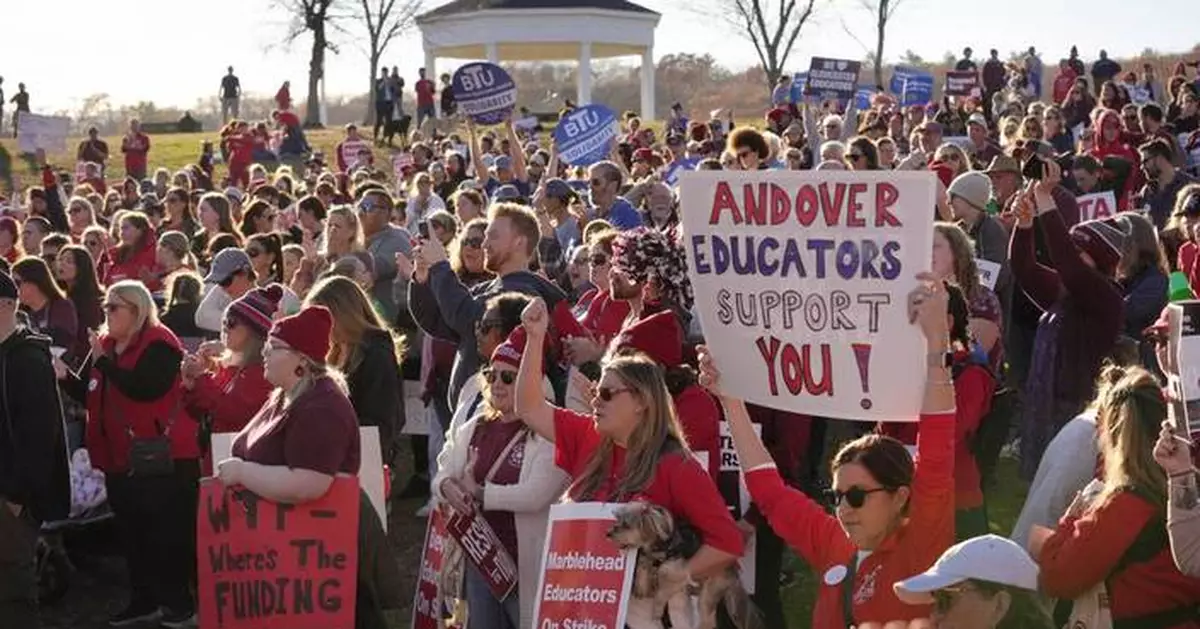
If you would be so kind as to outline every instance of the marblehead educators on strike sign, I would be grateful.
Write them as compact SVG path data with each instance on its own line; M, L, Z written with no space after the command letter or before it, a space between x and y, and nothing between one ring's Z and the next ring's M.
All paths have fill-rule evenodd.
M924 341L906 318L906 294L915 287L915 275L930 268L936 181L931 173L802 171L688 172L681 177L682 224L697 308L709 345L731 394L765 406L813 415L879 421L917 417L924 383Z

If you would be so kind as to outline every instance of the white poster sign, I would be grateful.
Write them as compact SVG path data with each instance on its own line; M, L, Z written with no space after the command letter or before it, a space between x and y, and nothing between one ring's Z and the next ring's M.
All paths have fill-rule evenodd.
M1001 264L977 257L976 262L980 283L990 290L994 291L1002 266Z
M382 460L380 439L377 426L359 427L361 445L359 482L379 516L385 532L388 526L385 489L385 472ZM230 457L235 433L214 433L211 438L211 453L214 464Z
M634 575L637 549L623 550L606 536L615 521L615 511L624 505L588 502L554 504L550 510L537 597L534 603L535 619L532 628L595 629L625 627L631 599L630 593Z
M70 126L70 118L64 117L39 115L28 112L18 112L18 148L21 153L34 153L37 149L41 149L48 153L60 153L66 151L66 139L68 135Z
M729 393L756 404L804 414L871 421L917 421L925 380L925 342L919 330L907 320L907 295L917 284L916 275L929 269L936 184L930 172L695 171L681 175L684 243L705 337Z
M1114 216L1117 212L1116 198L1113 191L1106 191L1078 196L1076 199L1079 210L1080 222L1091 220L1108 218Z

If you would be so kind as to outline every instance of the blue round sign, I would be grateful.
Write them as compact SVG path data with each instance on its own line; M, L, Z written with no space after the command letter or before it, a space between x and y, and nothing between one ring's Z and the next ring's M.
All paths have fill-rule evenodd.
M516 105L516 86L514 81L504 69L497 65L485 62L479 62L462 66L454 74L452 80L452 89L458 108L478 124L492 125L502 123L510 116Z
M610 109L600 104L593 104L575 109L560 120L554 131L554 138L559 158L572 166L587 166L608 158L611 151L611 145L618 132L617 115Z

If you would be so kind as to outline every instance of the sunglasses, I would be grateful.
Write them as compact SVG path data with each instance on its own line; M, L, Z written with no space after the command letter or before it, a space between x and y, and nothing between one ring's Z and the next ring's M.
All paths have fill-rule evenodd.
M77 214L86 210L81 206L76 205L70 207L68 211L71 214Z
M516 372L510 371L499 371L491 368L483 370L483 374L484 378L488 384L494 384L498 380L506 385L511 385L515 383L516 376Z
M825 493L831 505L835 507L841 504L843 498L851 508L857 509L862 507L870 494L887 491L887 488L881 487L867 490L857 486L853 486L844 492L834 489L830 489Z
M934 591L931 594L934 600L935 611L943 614L949 611L955 605L962 595L972 588L964 584L964 585L949 587Z
M848 159L857 161L857 160L865 158L864 157L864 155L860 153L851 153L847 155Z
M128 307L126 304L112 302L108 302L103 305L104 312L111 314L122 308Z
M742 150L737 152L736 154L739 160L748 158L755 153L751 150L747 149L748 150Z
M593 266L602 266L607 265L609 261L608 257L601 255L594 255L589 258L589 263Z
M476 249L480 248L485 240L481 237L468 237L462 239L462 243L464 247Z
M371 213L379 209L383 209L381 205L374 203L365 199L359 203L357 207L362 212Z
M257 258L265 252L259 248L255 248L247 248L245 251L248 257L253 258Z
M486 319L481 319L477 324L477 332L480 334L485 334L495 329L499 329L503 328L503 322L497 319L488 320Z
M617 395L631 391L631 389L625 388L620 388L600 387L596 389L596 395L601 401L608 402L612 401Z

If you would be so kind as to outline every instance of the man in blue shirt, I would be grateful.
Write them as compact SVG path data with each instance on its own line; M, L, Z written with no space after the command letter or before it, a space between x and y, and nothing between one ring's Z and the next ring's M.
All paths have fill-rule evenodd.
M595 218L605 220L621 231L632 229L643 225L641 214L624 198L618 195L623 183L622 171L612 161L601 161L589 167L590 202L592 206L591 213Z

